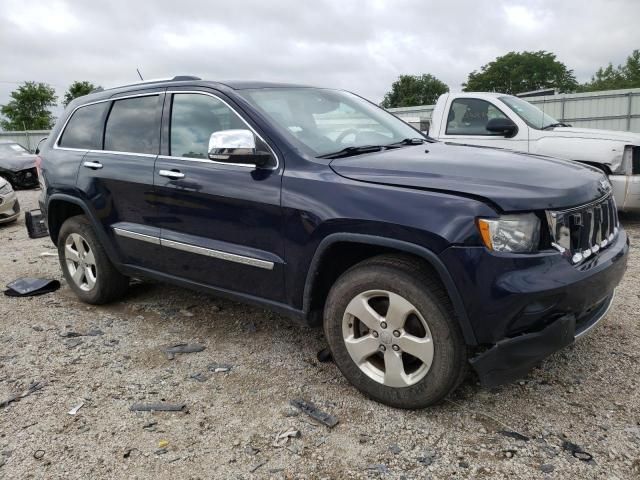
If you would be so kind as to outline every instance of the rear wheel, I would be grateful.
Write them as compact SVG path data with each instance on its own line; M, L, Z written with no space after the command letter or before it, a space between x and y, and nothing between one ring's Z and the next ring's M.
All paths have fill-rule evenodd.
M398 255L385 255L365 261L348 270L336 281L327 298L324 321L325 334L337 366L351 383L366 395L390 406L402 408L421 408L438 402L458 386L465 374L467 361L465 344L448 297L440 283L430 272L410 257Z
M98 240L92 227L85 216L75 216L66 220L62 226L58 238L58 250L60 263L66 280L71 288L82 301L92 304L104 304L120 298L125 292L128 286L129 279L118 272L109 259Z

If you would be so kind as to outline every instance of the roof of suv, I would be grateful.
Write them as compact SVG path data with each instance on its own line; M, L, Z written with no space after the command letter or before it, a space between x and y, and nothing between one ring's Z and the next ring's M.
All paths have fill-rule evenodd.
M294 84L258 81L213 81L203 80L198 77L192 76L176 76L176 77L164 79L155 79L104 89L95 90L86 96L80 97L83 100L72 102L73 107L94 101L98 101L114 97L120 94L136 91L146 90L154 88L173 87L187 87L191 86L210 87L220 90L237 90L267 88L307 88L311 86L307 85Z

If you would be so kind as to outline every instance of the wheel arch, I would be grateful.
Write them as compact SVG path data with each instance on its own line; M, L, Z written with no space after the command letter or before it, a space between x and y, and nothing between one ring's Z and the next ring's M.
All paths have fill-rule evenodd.
M46 209L47 217L47 224L52 242L57 245L58 237L61 228L63 224L67 219L77 215L85 215L89 220L99 240L113 264L119 264L119 258L102 225L95 217L85 203L81 200L73 196L65 194L53 194L47 200L47 205Z
M445 288L452 303L466 343L470 345L476 345L477 343L473 329L467 315L462 298L447 268L434 252L424 247L408 242L400 240L363 234L345 233L336 233L325 237L318 246L311 261L305 282L303 293L303 311L310 319L311 323L318 322L313 313L317 314L319 302L323 305L328 291L327 286L323 285L323 274L331 263L332 252L337 246L348 245L360 251L360 256L343 268L337 268L341 273L354 264L371 256L384 253L406 253L420 258L433 269Z

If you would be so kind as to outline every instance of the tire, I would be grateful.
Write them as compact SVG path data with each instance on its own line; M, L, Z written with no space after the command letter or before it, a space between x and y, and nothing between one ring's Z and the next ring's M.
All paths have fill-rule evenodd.
M130 280L118 271L110 261L105 251L95 234L94 230L86 216L80 215L67 219L62 225L58 238L58 251L60 264L67 283L74 292L83 302L91 304L105 304L121 298L125 294ZM78 274L75 278L74 273Z
M458 387L467 373L467 349L449 298L439 280L414 258L402 255L382 255L359 263L342 274L331 288L326 301L324 315L324 332L336 364L342 373L356 388L369 397L382 403L397 408L424 408L440 401ZM395 314L389 312L389 305L393 305ZM372 327L366 326L362 318ZM421 357L412 356L409 351Z

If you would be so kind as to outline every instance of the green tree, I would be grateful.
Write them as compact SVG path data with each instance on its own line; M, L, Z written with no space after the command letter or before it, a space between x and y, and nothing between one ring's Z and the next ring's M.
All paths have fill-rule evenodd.
M640 50L635 49L627 59L625 64L615 67L610 63L605 67L599 68L591 79L591 81L584 84L579 89L583 91L595 91L615 89L635 88L640 87Z
M561 92L574 92L579 87L572 70L568 69L565 64L557 60L555 54L546 51L526 52L510 52L481 67L480 71L474 71L469 74L467 81L463 86L464 91L487 91L514 94L541 89L554 88Z
M8 104L0 106L0 113L4 118L0 122L0 126L5 130L44 130L52 128L54 123L54 119L50 108L55 106L57 99L54 88L44 83L26 82L11 93L11 99Z
M382 108L387 108L413 106L434 104L440 95L449 91L449 87L431 74L425 74L421 75L401 75L392 85L391 90L385 96L381 104Z
M92 83L88 81L74 81L69 87L64 95L63 104L66 107L73 100L78 97L86 95L90 93L94 90L101 87L97 87Z

